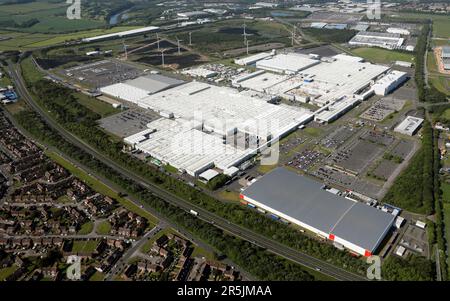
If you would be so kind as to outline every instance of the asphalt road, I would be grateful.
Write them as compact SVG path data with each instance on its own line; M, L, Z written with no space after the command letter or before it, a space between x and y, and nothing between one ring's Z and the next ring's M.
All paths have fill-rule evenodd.
M329 276L338 280L347 281L363 281L368 279L364 277L350 272L311 256L277 242L241 226L232 223L227 220L208 211L194 204L188 202L171 193L164 190L150 182L144 178L125 169L112 160L102 154L83 141L71 134L55 121L43 110L36 104L30 95L22 78L20 71L17 67L10 64L9 67L11 77L15 84L18 93L47 123L51 127L69 142L79 147L94 157L123 175L133 180L168 202L188 212L192 209L199 213L198 218L211 223L225 231L249 241L278 255ZM142 206L139 202L137 205Z

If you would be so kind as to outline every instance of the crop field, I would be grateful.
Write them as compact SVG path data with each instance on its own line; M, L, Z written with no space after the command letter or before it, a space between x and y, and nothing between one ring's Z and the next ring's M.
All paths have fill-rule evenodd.
M378 63L390 63L398 60L402 61L413 62L414 58L412 54L388 50L377 48L369 48L364 47L360 48L352 49L351 51L354 55L362 57L371 62Z

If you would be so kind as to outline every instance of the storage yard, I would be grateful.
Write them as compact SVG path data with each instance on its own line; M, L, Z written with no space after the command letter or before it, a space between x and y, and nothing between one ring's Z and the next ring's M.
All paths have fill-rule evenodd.
M142 74L142 70L128 64L120 62L116 60L102 60L96 62L73 67L60 72L59 73L72 83L83 84L95 88L99 88L127 80L136 78Z

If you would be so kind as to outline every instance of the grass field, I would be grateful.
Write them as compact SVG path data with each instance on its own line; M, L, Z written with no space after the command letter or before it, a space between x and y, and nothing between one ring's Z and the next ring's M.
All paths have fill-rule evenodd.
M219 197L227 201L235 202L239 202L239 193L234 191L228 191L224 190L218 193Z
M1 268L0 271L0 281L4 281L7 277L14 273L18 268L17 266L13 265L11 267Z
M447 77L443 75L439 75L439 71L438 70L435 56L433 52L429 52L427 58L427 68L429 72L429 81L436 89L445 94L450 95L450 77Z
M105 276L103 273L96 271L91 277L90 279L89 277L89 281L103 281Z
M97 226L96 233L100 235L106 235L110 233L111 229L111 224L107 221L103 221Z
M312 127L308 127L302 130L302 132L306 133L308 135L313 137L317 137L321 135L323 131L322 129Z
M40 0L27 3L17 4L2 5L0 11L0 25L4 28L8 28L19 31L37 33L63 33L72 31L76 31L101 27L105 25L105 21L90 19L85 17L75 20L70 20L66 15L68 4L62 1L58 2L47 0ZM34 19L38 22L25 26L24 23Z
M93 222L86 222L86 223L82 225L80 229L77 233L79 235L85 235L90 234L93 230L94 226Z
M54 45L63 43L67 41L82 39L83 38L112 33L138 28L141 26L120 26L107 29L81 30L77 32L64 34L46 33L32 33L9 31L0 31L0 36L11 37L12 39L0 41L0 50L5 50L24 49L24 50Z
M72 251L72 252L81 253L89 253L94 252L97 247L99 243L98 241L94 240L77 240L73 242Z
M425 13L403 13L399 16L403 17L419 19L432 19L433 21L433 35L437 37L447 38L447 40L450 36L450 19L449 15L441 15Z
M116 200L123 206L129 210L145 218L149 221L150 227L155 226L158 222L157 218L152 215L146 211L137 206L129 200L119 196L117 192L114 191L110 188L98 180L93 177L88 175L82 170L76 167L71 163L66 160L59 155L53 152L47 152L46 154L53 160L71 172L73 175L82 180L89 186L96 191L104 195L106 195Z
M444 202L450 202L450 184L448 183L443 182L441 185L441 188L443 192L443 198Z
M246 21L247 29L247 33L251 34L249 46L271 42L276 42L285 43L289 41L287 37L289 34L284 25L275 22L271 22L252 20L233 19L231 20L220 21L200 28L192 31L193 49L209 55L222 52L226 50L245 47L242 35L243 31L242 26ZM178 37L184 40L188 40L188 30L170 34L169 37L174 40Z
M37 69L32 60L30 56L21 62L22 73L24 78L26 82L33 83L39 80L43 77L43 74Z
M81 93L77 93L76 96L78 102L92 111L104 117L114 114L118 113L122 110L114 108L113 109L112 105L108 104L93 97L91 97Z
M394 51L377 48L369 48L364 47L358 48L351 50L354 55L362 57L371 62L378 63L390 63L397 60L410 62L414 62L414 56L411 54Z

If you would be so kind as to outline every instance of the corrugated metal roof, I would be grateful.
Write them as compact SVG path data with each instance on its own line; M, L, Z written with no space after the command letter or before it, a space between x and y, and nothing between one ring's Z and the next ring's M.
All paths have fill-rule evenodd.
M283 168L277 168L257 181L252 185L243 191L243 195L262 203L276 210L286 214L323 232L329 233L339 219L354 203L353 201L340 197L321 189L322 184L318 182L308 178L300 176L295 173Z
M388 229L393 223L395 216L364 204L352 201L324 190L321 183L295 173L283 168L277 168L260 179L243 191L243 195L313 227L323 232L332 234L370 251L373 251L382 239Z
M152 74L150 75L142 76L132 80L127 81L126 84L146 91L150 94L152 94L181 84L185 82L184 81L156 74Z

